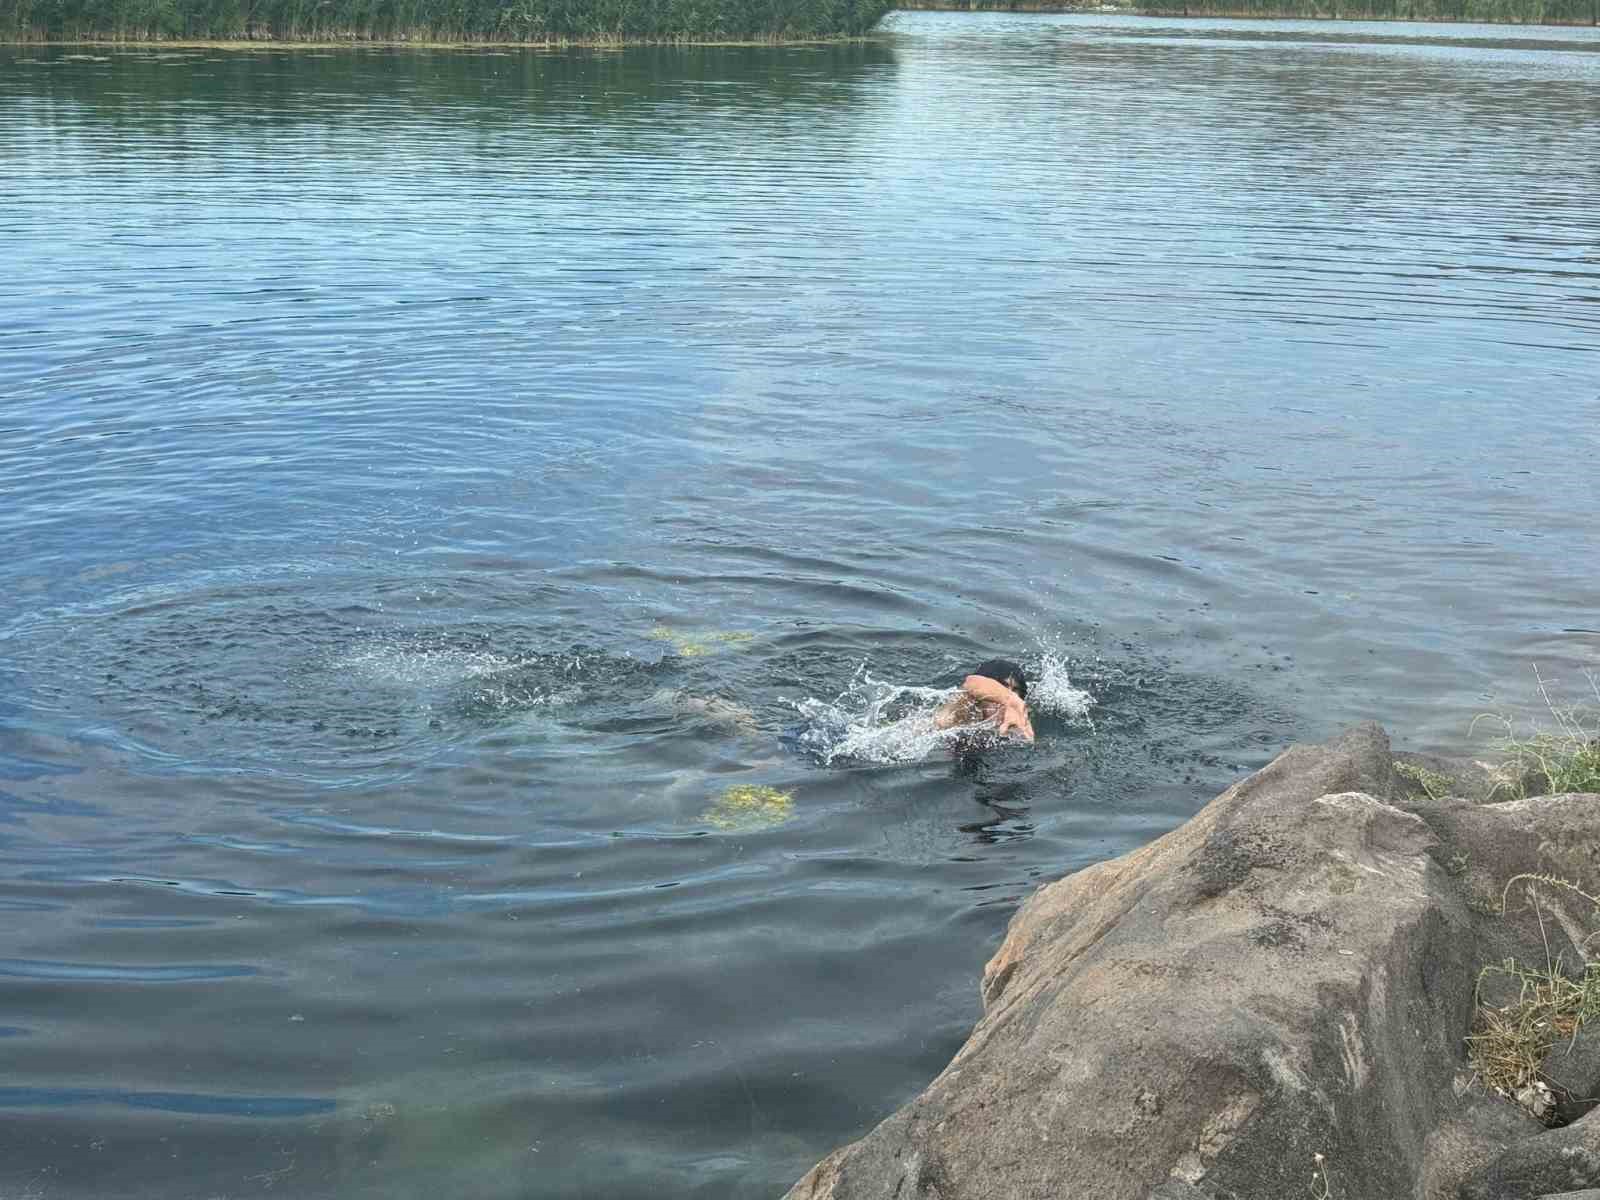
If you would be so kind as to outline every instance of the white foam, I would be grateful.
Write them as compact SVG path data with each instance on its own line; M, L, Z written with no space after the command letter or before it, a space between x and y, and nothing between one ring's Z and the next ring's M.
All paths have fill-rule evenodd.
M840 696L830 702L809 698L791 703L806 721L797 741L826 764L841 760L884 764L918 761L958 743L1001 742L995 720L943 728L934 723L938 710L960 690L894 684L874 678L863 665ZM1037 659L1027 664L1029 679L1027 703L1033 714L1046 713L1092 728L1091 712L1095 697L1070 682L1066 654L1054 645L1046 645Z
M1090 711L1095 703L1094 697L1088 692L1073 685L1069 677L1066 655L1057 648L1047 646L1037 661L1028 665L1030 677L1027 702L1031 709L1056 715L1073 722L1092 726Z
M527 688L509 688L477 691L473 695L473 701L487 708L499 708L520 711L531 710L544 707L576 704L582 697L582 691L577 686L547 691Z
M807 722L798 740L800 745L826 763L842 760L888 764L921 760L963 738L996 735L994 722L940 728L934 721L939 708L957 694L957 690L892 684L874 678L862 667L844 693L831 702L807 698L792 704Z
M517 659L490 652L455 649L433 649L386 644L361 648L345 655L332 664L335 670L351 673L370 685L423 688L440 688L499 673L517 665Z

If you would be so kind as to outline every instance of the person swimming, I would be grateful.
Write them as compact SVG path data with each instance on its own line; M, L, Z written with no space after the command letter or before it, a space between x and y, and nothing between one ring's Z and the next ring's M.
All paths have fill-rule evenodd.
M997 724L997 732L1003 736L1014 731L1030 744L1035 739L1026 703L1027 679L1022 667L1008 660L992 659L982 663L961 682L959 694L941 707L935 715L935 724L942 729L993 722Z

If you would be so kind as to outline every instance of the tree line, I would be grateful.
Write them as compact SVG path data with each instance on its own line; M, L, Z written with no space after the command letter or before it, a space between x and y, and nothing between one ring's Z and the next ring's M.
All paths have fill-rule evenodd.
M1149 15L1172 16L1285 17L1576 25L1600 24L1600 0L1152 0L1145 0L1136 10Z
M785 41L863 36L893 7L1069 11L1083 6L1080 0L789 0L0 0L0 41L149 40L400 41L426 42L587 43L705 41ZM1294 17L1547 24L1600 24L1600 0L1138 0L1127 10L1162 16Z
M774 41L851 37L865 35L891 7L889 0L8 0L0 0L0 38L14 41L73 40L216 40L489 42Z

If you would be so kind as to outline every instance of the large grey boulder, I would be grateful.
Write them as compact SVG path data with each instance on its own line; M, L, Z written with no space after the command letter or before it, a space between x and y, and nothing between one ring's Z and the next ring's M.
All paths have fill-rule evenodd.
M1468 1175L1459 1192L1461 1200L1536 1200L1551 1195L1600 1186L1600 1125L1592 1116L1535 1137L1518 1140Z
M1517 1145L1550 1137L1529 1115L1471 1085L1463 1044L1472 1016L1486 929L1500 937L1492 949L1530 953L1532 925L1496 915L1492 883L1530 869L1579 866L1600 830L1593 797L1499 805L1416 794L1397 778L1384 731L1367 724L1326 745L1296 747L1220 796L1186 824L1142 849L1042 888L1019 910L981 982L985 1013L957 1056L924 1093L860 1140L828 1156L789 1191L792 1200L1092 1198L1096 1200L1210 1200L1311 1195L1314 1169L1339 1200L1487 1197L1505 1178L1488 1174ZM1528 1197L1590 1183L1570 1172Z

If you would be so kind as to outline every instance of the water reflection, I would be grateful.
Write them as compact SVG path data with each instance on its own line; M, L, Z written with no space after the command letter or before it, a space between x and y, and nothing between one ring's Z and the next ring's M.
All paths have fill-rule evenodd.
M816 119L861 105L863 89L891 84L897 59L892 43L871 41L789 48L632 47L625 51L453 50L430 51L358 48L315 54L258 47L217 50L115 50L85 63L58 46L6 50L12 100L31 106L72 105L74 113L95 123L57 130L102 139L112 134L162 137L165 151L181 157L220 143L236 152L261 138L301 129L332 138L355 127L364 134L418 125L450 129L452 140L492 135L497 129L526 136L530 128L579 151L625 153L630 132L642 144L655 143L664 131L657 119L662 104L683 106L682 116L753 118L777 130L801 114ZM24 126L6 123L0 142L38 135ZM481 153L494 145L468 140L465 147ZM107 139L99 149L115 160L117 148Z

